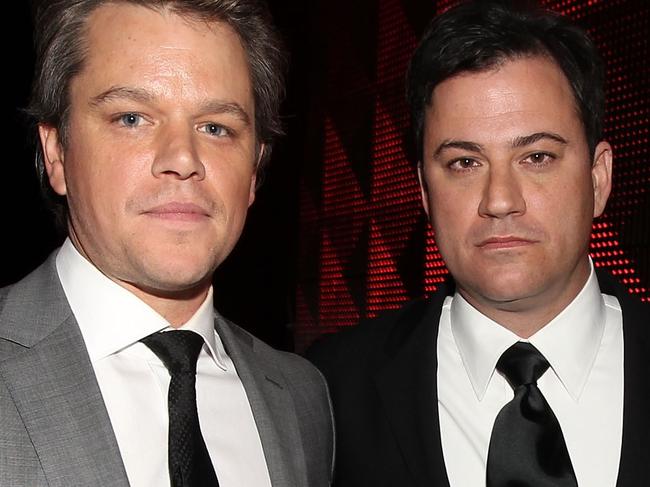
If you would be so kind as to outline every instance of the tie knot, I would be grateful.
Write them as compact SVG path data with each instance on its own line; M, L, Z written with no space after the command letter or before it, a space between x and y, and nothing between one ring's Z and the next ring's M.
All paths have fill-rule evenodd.
M532 344L525 342L517 342L503 353L498 362L496 367L507 379L513 389L526 384L534 384L549 367L549 363L544 357Z
M164 364L170 373L189 372L195 375L197 359L204 342L201 336L191 331L183 330L163 332L155 333L141 340L146 345L157 355Z

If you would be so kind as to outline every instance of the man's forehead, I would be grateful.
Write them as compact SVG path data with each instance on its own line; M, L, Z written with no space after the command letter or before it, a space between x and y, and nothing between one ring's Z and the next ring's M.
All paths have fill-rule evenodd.
M546 120L551 123L580 122L578 107L570 83L562 70L555 62L544 56L509 59L490 69L479 71L464 71L441 82L433 90L430 102L425 109L425 127L432 121L450 126L455 121L470 130L482 120L489 124L525 123Z
M520 55L500 58L482 69L461 70L441 80L432 87L429 98L429 104L439 89L452 84L458 84L458 81L464 82L489 81L488 85L493 83L494 79L494 75L503 73L507 74L502 79L511 83L515 83L524 74L533 72L539 74L540 71L548 74L560 84L570 89L571 85L569 80L561 67L555 59L549 55L543 54L532 54L528 55Z
M227 23L221 22L208 23L178 15L168 10L153 9L125 2L116 4L106 4L96 9L88 22L86 33L86 46L82 68L73 80L73 84L82 76L85 84L92 82L99 85L95 96L116 86L136 87L140 84L149 84L148 93L155 93L155 81L165 78L187 86L200 80L208 91L206 98L222 98L217 91L226 89L235 93L240 91L235 84L248 86L250 92L250 76L247 56L238 34ZM232 73L235 68L239 73Z

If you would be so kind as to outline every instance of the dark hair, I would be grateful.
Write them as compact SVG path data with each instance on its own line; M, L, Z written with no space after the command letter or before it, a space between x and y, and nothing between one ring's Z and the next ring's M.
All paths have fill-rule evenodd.
M39 123L45 123L58 128L61 143L65 147L68 135L67 129L70 100L69 95L71 81L83 69L86 52L86 24L91 14L100 6L111 3L127 3L154 9L167 9L181 16L208 22L224 22L237 32L247 54L255 105L255 128L257 141L266 144L258 168L258 173L265 168L270 156L272 140L283 133L279 112L284 93L284 77L286 66L286 58L283 44L273 25L267 6L259 0L42 0L36 9L34 20L34 35L36 60L32 94L28 112ZM38 143L36 155L36 164L44 196L51 205L58 224L65 223L67 216L67 202L51 189L45 170L42 154Z
M560 67L570 84L591 153L602 136L604 113L604 66L596 48L586 32L558 14L542 9L532 2L512 1L482 1L478 0L461 4L433 19L412 57L407 76L407 100L409 105L418 161L422 160L424 119L426 108L431 102L433 90L439 83L462 72L477 72L495 68L505 61L522 57L543 56L551 59Z

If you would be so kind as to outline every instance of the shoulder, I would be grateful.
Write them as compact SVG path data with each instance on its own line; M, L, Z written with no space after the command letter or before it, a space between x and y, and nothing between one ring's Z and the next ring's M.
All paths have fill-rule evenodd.
M56 259L57 249L42 263L20 280L12 284L0 289L0 293L1 299L8 297L15 299L21 298L26 295L33 299L34 292L47 291L55 282L60 286L56 269Z
M633 328L647 335L650 329L650 302L644 302L637 296L631 294L627 288L617 281L615 277L604 271L598 270L597 274L599 285L602 293L615 297L621 309L625 329L627 334L633 331Z
M342 361L363 362L373 361L373 357L389 354L411 338L418 328L422 326L432 326L437 328L441 307L448 292L439 292L428 298L412 301L407 303L399 309L388 311L374 318L363 320L356 326L346 328L333 334L324 336L313 344L307 352L307 357L321 369L331 363L338 363Z
M0 289L0 316L4 316L9 312L16 310L23 310L29 304L31 308L36 304L56 297L57 298L63 293L56 269L56 252L53 252L47 260L20 280L15 283Z
M46 261L21 280L0 290L0 342L4 339L25 346L30 346L47 334L51 328L69 317L71 313L56 271L55 256L54 252Z

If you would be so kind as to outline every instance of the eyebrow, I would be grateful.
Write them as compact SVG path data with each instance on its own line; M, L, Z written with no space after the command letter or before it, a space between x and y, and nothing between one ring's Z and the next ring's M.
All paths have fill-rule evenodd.
M241 105L235 102L227 102L216 100L212 100L205 103L201 104L200 109L201 113L208 113L227 114L232 115L238 118L247 125L251 125L251 121L249 115Z
M89 103L92 107L96 107L100 105L116 99L126 99L144 103L151 101L154 97L152 93L146 90L139 88L134 88L119 86L114 86L96 96L92 97Z
M434 157L439 156L442 151L450 149L459 149L467 151L479 153L483 151L483 146L477 143L468 141L454 140L446 140L439 145L434 153Z
M549 132L539 132L530 135L517 137L512 141L511 146L514 148L519 148L527 146L544 139L549 139L564 145L568 144L567 140L558 134L553 133Z
M96 107L114 100L130 100L142 103L148 103L155 99L155 95L149 91L141 88L136 88L120 86L111 87L111 88L92 98L89 103L92 107ZM212 114L229 114L238 118L247 125L251 124L250 117L241 105L235 102L230 102L218 100L209 100L200 104L199 109L199 113Z
M569 144L567 140L558 134L550 132L538 132L529 135L516 137L511 143L511 148L521 148L535 143L544 139L549 139L564 145ZM476 153L481 153L484 149L482 145L474 142L458 140L446 140L438 146L434 153L434 157L439 156L442 151L450 149L458 149Z

